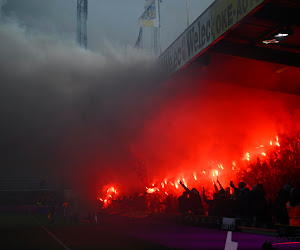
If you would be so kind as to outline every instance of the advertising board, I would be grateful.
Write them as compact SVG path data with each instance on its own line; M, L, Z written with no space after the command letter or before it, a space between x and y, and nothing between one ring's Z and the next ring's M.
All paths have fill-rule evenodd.
M237 23L248 14L256 7L265 0L219 0L214 2L215 3L211 6L212 22L212 32L213 40L216 40L234 25Z
M265 0L216 0L213 4L192 23L160 56L158 60L161 67L162 71L168 74L173 74L200 53L241 20Z
M210 8L199 17L197 19L181 36L177 38L173 44L160 56L159 61L164 71L171 74L179 69L200 52L208 46L212 42L211 27L211 13Z

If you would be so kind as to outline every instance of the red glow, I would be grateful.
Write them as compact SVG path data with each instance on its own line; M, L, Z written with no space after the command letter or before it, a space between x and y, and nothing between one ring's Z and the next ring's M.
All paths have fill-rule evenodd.
M176 183L170 182L171 186L169 187L168 191L163 191L164 194L169 195L169 191L172 192L179 192L175 190L180 189L178 184L182 179L182 183L186 186L188 186L187 182L199 181L196 175L196 171L194 171L189 174L185 174L185 177L180 178L175 180ZM212 161L208 163L212 167L218 167L219 170L213 169L210 171L212 177L216 177L219 178L221 171L224 178L228 178L229 170L230 168L223 167L223 164L216 161ZM255 147L251 150L245 154L246 160L250 160L250 151L254 158L261 156L267 156L267 147L265 152L261 152L261 148L265 147L261 144L259 147ZM109 203L109 199L113 198L112 194L118 193L114 187L111 187L106 190L107 195L104 201L105 205ZM231 171L235 171L237 167L238 169L244 165L242 161L233 160L231 163ZM158 192L161 190L157 187L153 187L154 181L151 185L151 188L146 187L147 194ZM167 183L166 178L162 178L160 184L163 189L167 187ZM247 173L251 172L252 168L246 165L244 169ZM206 171L202 169L202 173L205 175L201 178L201 182L205 181L205 177ZM215 180L212 178L211 181L215 186ZM173 185L176 189L170 189ZM102 197L97 200L103 201ZM268 150L273 150L273 148L269 148ZM160 180L156 178L156 182ZM279 140L277 136L276 140ZM176 175L179 176L181 175Z
M206 82L206 80L185 77L180 80L168 90L174 91L151 115L151 119L145 121L135 137L134 141L129 141L129 145L134 145L134 156L145 162L147 173L143 184L134 174L130 175L130 167L125 166L127 158L123 161L112 165L111 169L126 169L126 175L110 175L116 177L116 181L120 194L133 194L137 191L142 193L146 186L151 187L158 186L163 196L165 192L179 196L183 190L178 184L179 178L191 188L195 187L199 190L204 186L210 193L214 191L210 181L218 176L220 181L224 187L228 187L231 180L238 183L243 175L248 173L256 176L250 164L256 164L258 157L261 162L270 159L272 150L280 150L279 146L284 147L284 142L281 135L294 130L300 123L295 122L299 116L299 97L275 92L254 89L236 85L232 78L234 72L239 82L247 83L258 82L262 84L277 82L273 77L276 65L269 68L263 64L255 64L254 68L260 77L244 71L250 63L243 61L242 67L237 64L228 66L222 62L219 69L221 73L216 75L213 81ZM217 60L211 63L220 64Z
M258 156L262 162L267 158L262 156L262 151L271 158L270 150L281 150L285 145L280 135L291 134L300 127L299 96L254 88L274 89L274 87L286 87L297 89L299 80L299 69L291 67L280 73L275 72L284 66L259 61L211 53L210 66L202 72L197 67L194 73L188 68L173 80L160 84L158 94L153 87L151 94L147 89L146 95L137 91L126 91L130 96L117 96L121 99L110 98L112 105L109 109L115 112L108 112L113 116L106 119L116 124L107 129L96 123L94 132L89 126L82 129L81 125L73 136L79 138L74 145L87 145L92 142L86 149L80 148L77 153L69 152L76 164L84 167L76 170L77 179L82 181L77 188L87 187L86 193L103 199L107 197L94 191L102 188L93 187L112 183L117 188L120 195L131 195L137 192L142 192L154 182L161 190L180 195L182 188L175 189L174 181L184 176L190 188L196 187L199 191L203 186L213 190L210 182L212 177L211 171L218 168L220 181L225 188L231 180L238 183L250 164L256 164ZM137 170L131 170L138 160L145 163ZM166 180L174 183L163 188L159 184ZM73 156L80 155L81 162L76 163L77 157ZM248 160L244 157L246 152L250 153ZM119 110L113 105L121 103ZM197 172L196 181L193 176L193 172ZM264 148L255 148L264 144ZM223 168L217 167L221 163ZM275 135L279 137L276 142ZM231 163L236 161L236 166ZM88 137L90 141L84 140ZM269 145L271 140L273 145Z
M248 161L250 161L250 154L247 152L245 155L245 159Z
M114 187L110 187L107 191L107 193L117 193L117 192Z
M159 192L159 189L156 187L152 188L145 188L148 190L145 192L149 193L152 193Z

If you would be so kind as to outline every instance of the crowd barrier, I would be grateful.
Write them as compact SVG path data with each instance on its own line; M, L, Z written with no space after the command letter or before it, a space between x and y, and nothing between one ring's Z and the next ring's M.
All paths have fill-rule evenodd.
M300 208L299 204L298 206L290 206L289 202L287 205L288 214L290 219L290 226L300 226Z

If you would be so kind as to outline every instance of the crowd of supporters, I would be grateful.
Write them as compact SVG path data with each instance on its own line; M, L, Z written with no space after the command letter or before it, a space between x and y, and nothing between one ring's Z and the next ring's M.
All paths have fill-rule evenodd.
M200 191L195 188L190 189L182 182L180 182L183 191L182 195L178 197L171 194L163 195L158 192L148 193L147 192L128 196L119 197L110 203L109 209L116 210L121 210L123 209L145 211L187 214L202 215L237 218L249 218L255 221L271 221L282 224L290 224L287 207L300 205L300 136L298 132L296 136L290 137L283 135L280 136L280 146L276 147L269 152L267 157L262 159L258 158L255 164L249 162L247 167L237 173L237 177L240 181L237 187L232 182L228 183L228 187L224 188L220 182L214 183L214 194L210 196L206 194L205 187ZM99 204L103 206L106 204Z

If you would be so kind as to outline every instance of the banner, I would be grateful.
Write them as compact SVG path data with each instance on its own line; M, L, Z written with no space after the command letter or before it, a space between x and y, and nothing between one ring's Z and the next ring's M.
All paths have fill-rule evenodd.
M213 4L192 23L161 55L158 60L161 66L162 70L168 74L172 74L181 68L231 28L241 20L265 0L216 0Z
M218 0L213 4L212 9L212 28L213 40L216 40L234 25L237 23L248 14L256 7L261 4L265 0Z
M158 8L158 0L152 0L148 6L146 7L145 11L139 19L138 21L140 27L159 27L159 23Z

